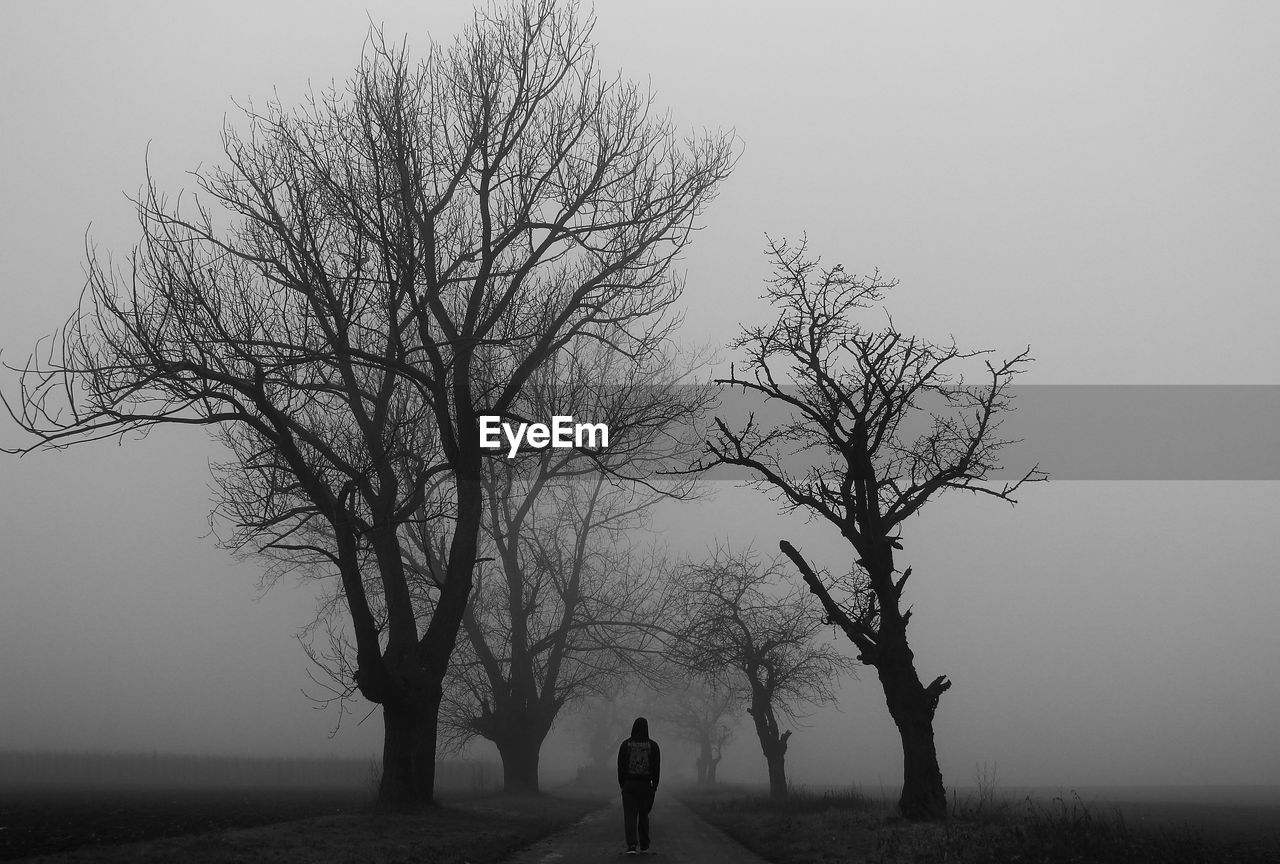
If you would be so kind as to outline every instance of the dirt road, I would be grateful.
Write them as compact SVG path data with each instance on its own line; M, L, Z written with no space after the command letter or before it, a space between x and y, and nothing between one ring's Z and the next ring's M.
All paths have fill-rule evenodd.
M620 796L610 805L592 813L567 830L535 844L509 860L506 864L597 864L616 861L651 861L656 864L766 864L765 860L754 855L694 814L670 795L665 795L660 791L651 816L651 850L643 856L629 856L625 854L621 800Z

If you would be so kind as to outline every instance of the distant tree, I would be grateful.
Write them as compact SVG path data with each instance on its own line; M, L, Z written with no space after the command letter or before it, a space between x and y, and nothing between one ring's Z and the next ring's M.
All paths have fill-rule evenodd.
M614 681L601 693L580 701L572 707L571 721L588 761L579 771L579 777L592 783L612 786L616 783L615 762L619 743L628 737L634 718L649 714L654 695L645 688L625 679Z
M904 747L904 776L899 808L908 819L945 817L946 799L934 743L933 721L939 698L952 684L944 675L925 685L918 676L906 631L912 613L900 604L911 569L897 570L893 552L902 549L902 524L941 491L959 489L1009 501L1022 484L1046 478L1036 467L1011 484L990 482L1000 450L1009 442L999 436L1000 416L1011 408L1010 385L1030 359L1026 351L1000 363L984 359L984 384L967 385L954 367L987 355L904 335L890 322L875 330L852 319L880 302L894 283L878 277L860 278L807 257L805 246L770 241L768 251L776 270L765 292L778 316L762 327L745 327L733 346L746 356L722 384L740 387L782 412L783 419L769 425L752 417L737 427L718 417L708 447L712 462L743 467L786 508L823 519L837 528L856 554L850 573L840 578L812 565L788 540L779 543L827 614L857 647L859 660L875 669ZM910 420L924 418L927 428L912 434Z
M240 543L328 560L354 645L353 685L383 711L382 801L431 801L442 686L470 596L484 507L480 415L511 417L531 377L573 339L597 339L636 359L650 355L673 326L681 283L670 270L735 157L731 135L685 137L651 112L652 96L633 83L601 74L591 39L592 21L569 2L518 0L507 7L484 7L453 45L438 45L418 64L373 33L369 50L346 87L314 93L295 111L273 102L246 112L248 132L224 131L225 166L194 174L204 199L185 209L164 197L151 178L136 203L142 238L123 271L91 250L85 298L48 351L30 358L9 412L45 446L56 447L168 423L216 426L244 472L228 474ZM421 627L400 530L436 492L448 496L449 545L433 584L432 617Z
M713 676L693 676L686 678L683 687L673 687L662 694L654 708L658 718L675 731L675 737L692 745L696 754L694 764L697 785L714 785L717 781L717 769L723 755L723 749L733 736L735 727L741 718L741 706L737 695L727 683Z
M613 688L620 680L651 680L666 637L664 609L673 601L667 586L668 568L643 531L649 509L663 498L685 498L695 493L691 476L661 478L656 472L672 462L683 462L704 445L694 432L712 395L710 386L687 383L684 369L701 364L697 355L680 359L671 351L642 364L598 343L573 343L530 381L524 414L531 417L574 416L609 426L608 448L534 451L518 458L489 459L485 467L486 513L475 589L463 620L464 640L446 688L443 719L460 742L477 735L493 742L500 752L508 791L537 791L540 747L562 709L575 701ZM416 523L423 533L410 530L412 567L431 573L441 568L432 558L431 533L440 520L425 518Z
M444 719L463 740L476 734L494 743L502 759L507 791L537 791L540 747L565 705L599 692L660 650L655 629L666 593L662 584L666 573L641 551L637 554L621 534L634 524L628 513L630 494L610 485L605 474L590 475L538 491L536 507L517 516L527 490L513 494L510 479L498 469L488 478L492 529L512 532L494 541L498 559L479 566L475 591L462 624L466 639L447 685Z
M853 662L821 638L826 626L819 604L803 586L786 587L779 560L763 566L752 552L735 553L719 548L709 559L683 567L678 581L686 596L687 629L674 652L683 664L707 674L722 673L746 706L746 713L751 717L767 765L771 797L786 797L788 789L784 762L792 729L783 730L784 721L797 719L797 713L806 705L836 701L833 685L838 676L853 673Z

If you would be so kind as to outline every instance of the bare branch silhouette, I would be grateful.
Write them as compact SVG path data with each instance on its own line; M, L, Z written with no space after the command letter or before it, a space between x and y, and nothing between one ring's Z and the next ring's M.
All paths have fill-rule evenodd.
M765 292L778 317L766 326L745 327L733 347L744 354L721 385L739 387L783 411L784 418L770 425L752 417L734 427L718 416L707 463L747 467L755 483L787 508L821 518L835 527L855 551L853 565L839 577L814 566L786 539L779 545L822 605L826 617L858 648L860 661L875 668L904 746L904 783L899 808L909 819L945 816L946 800L934 744L933 719L940 695L952 685L944 675L925 686L918 677L906 631L912 612L900 603L911 570L897 571L893 552L903 549L903 522L943 490L962 490L1011 502L1022 485L1047 478L1036 466L1014 483L996 483L989 479L1008 440L1000 437L1000 417L1012 408L1009 386L1030 361L1028 350L1002 362L988 359L990 351L961 351L954 343L939 345L900 332L891 321L875 330L857 322L896 285L877 274L857 278L838 265L823 269L801 243L768 242L775 272ZM959 371L980 362L983 384L967 384ZM913 437L911 420L926 419L928 428Z

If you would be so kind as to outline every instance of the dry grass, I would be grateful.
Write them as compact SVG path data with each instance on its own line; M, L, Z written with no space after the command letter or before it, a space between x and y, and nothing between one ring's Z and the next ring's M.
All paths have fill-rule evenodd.
M1170 864L1261 864L1280 860L1280 846L1275 841L1255 840L1238 842L1207 839L1199 832L1186 828L1156 832L1132 830L1118 813L1095 812L1074 796L1059 797L1048 803L1012 802L984 794L970 804L959 803L948 820L934 823L913 823L900 819L887 804L853 792L817 795L801 792L784 801L741 794L725 796L690 794L682 799L700 815L756 853L776 864L832 864L855 861L871 864L999 864L1006 862L1033 862L1037 864L1163 862Z
M127 862L192 862L196 864L231 864L235 862L263 862L267 864L347 864L464 864L494 864L521 848L576 821L603 803L600 799L541 796L519 798L496 796L403 812L364 811L322 816L263 826L110 846L94 846L29 860L45 862L84 862L88 864L123 864Z

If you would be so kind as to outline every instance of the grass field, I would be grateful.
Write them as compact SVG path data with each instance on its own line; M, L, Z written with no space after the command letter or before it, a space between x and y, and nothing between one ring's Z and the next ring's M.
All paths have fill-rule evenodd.
M367 806L367 793L253 789L235 790L10 790L0 794L0 858L11 860L35 855L37 861L106 863L183 861L198 864L229 864L233 862L367 864L493 864L526 845L577 820L600 804L600 798L543 796L513 797L498 795L474 796L406 812L383 812Z
M1139 828L1127 821L1124 809L1093 806L1070 794L1047 799L1016 799L985 795L954 801L950 818L940 823L909 823L896 816L890 803L851 791L816 793L798 792L782 803L740 790L709 793L692 790L683 799L696 812L753 851L776 864L831 864L853 861L875 864L922 864L942 861L957 864L1001 864L1005 862L1129 864L1133 862L1161 862L1165 864L1261 864L1280 861L1280 838L1264 829L1242 831L1234 836L1202 829L1183 817L1195 811L1183 808ZM1159 808L1145 804L1149 817Z
M495 864L521 848L571 824L603 803L602 797L584 794L518 797L456 793L438 806L406 812L383 812L369 806L368 789L96 788L0 788L0 859L109 864L181 861L200 864L321 862L387 864ZM760 855L777 864L887 864L1031 862L1143 862L1245 864L1280 861L1280 805L1234 796L1206 803L1132 793L1116 804L1085 800L1075 794L996 794L991 788L953 797L950 819L936 824L911 824L896 817L889 801L854 791L797 792L781 803L741 787L722 787L715 791L687 790L680 797L699 814Z

